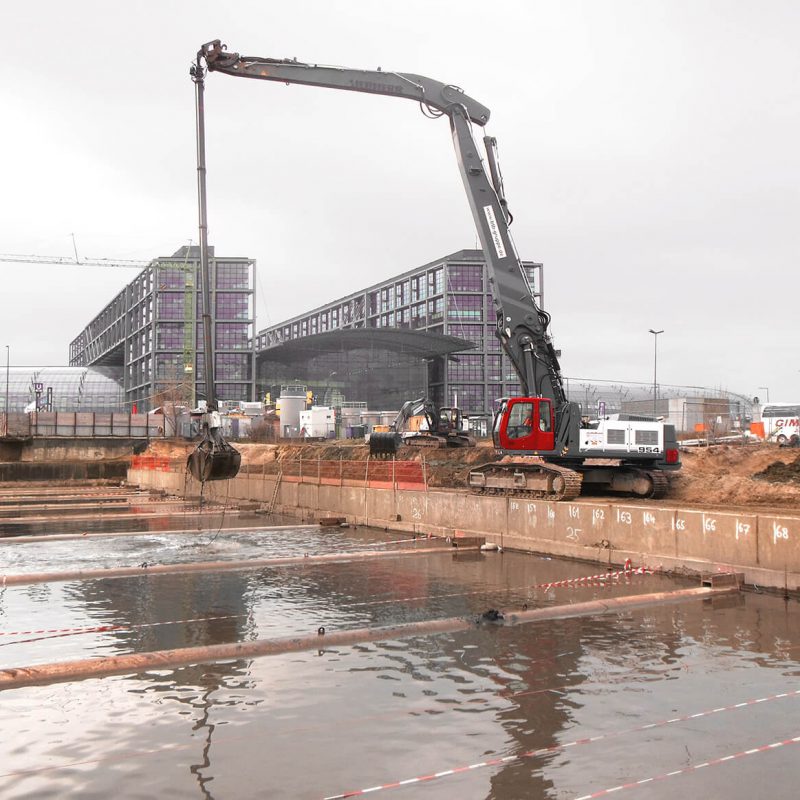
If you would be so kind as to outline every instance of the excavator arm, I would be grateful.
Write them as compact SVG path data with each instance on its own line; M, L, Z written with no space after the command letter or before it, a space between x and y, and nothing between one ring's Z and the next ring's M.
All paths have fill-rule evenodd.
M203 45L198 53L197 72L203 59L208 69L234 76L384 95L418 101L430 116L448 115L459 167L488 268L497 315L497 334L520 379L523 394L547 397L558 407L566 402L558 360L548 333L549 316L536 305L530 286L509 234L510 215L505 199L496 153L496 139L484 137L490 174L485 170L484 161L472 133L472 125L486 126L490 110L465 94L460 88L411 73L359 70L305 63L294 60L246 56L228 52L219 39Z
M208 70L242 77L384 95L418 101L435 114L447 113L453 105L462 106L472 121L482 126L487 123L490 115L489 109L466 95L459 87L442 83L416 74L352 69L299 62L295 60L243 56L237 53L228 53L220 40L214 40L201 47L197 57L205 60Z
M522 394L548 397L558 406L566 402L558 360L548 332L549 315L537 306L530 286L510 236L509 227L510 218L495 153L497 141L491 137L484 138L492 178L485 170L468 121L461 109L454 108L449 116L459 167L486 261L497 315L497 334L521 381Z

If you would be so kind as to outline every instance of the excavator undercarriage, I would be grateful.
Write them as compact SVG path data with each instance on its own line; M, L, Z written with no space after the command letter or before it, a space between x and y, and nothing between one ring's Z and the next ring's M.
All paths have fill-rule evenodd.
M594 466L582 464L573 468L548 462L538 457L509 457L471 469L467 479L472 493L560 501L573 499L581 494L603 494L608 493L623 494L650 499L655 499L665 496L669 487L667 476L661 470L626 466Z

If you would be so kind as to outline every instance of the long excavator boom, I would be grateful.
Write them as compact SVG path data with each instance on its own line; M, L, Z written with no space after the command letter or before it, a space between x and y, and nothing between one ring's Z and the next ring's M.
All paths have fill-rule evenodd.
M486 261L497 315L497 334L520 379L523 393L547 397L558 407L566 402L558 361L548 333L549 316L536 305L532 291L509 234L510 217L504 195L496 153L496 139L489 137L484 138L491 175L487 174L479 148L472 134L472 123L484 127L491 116L488 108L467 95L458 87L415 74L378 70L359 70L306 63L295 60L247 56L229 52L219 39L203 44L198 54L209 70L240 77L368 93L415 100L431 115L449 117L458 164Z
M489 122L490 110L468 96L457 86L442 83L416 74L377 70L359 70L300 62L294 59L280 59L246 56L228 52L220 40L214 40L201 46L198 56L204 59L209 71L215 71L234 76L376 94L413 100L421 103L435 114L447 113L453 105L462 106L472 122L482 126Z

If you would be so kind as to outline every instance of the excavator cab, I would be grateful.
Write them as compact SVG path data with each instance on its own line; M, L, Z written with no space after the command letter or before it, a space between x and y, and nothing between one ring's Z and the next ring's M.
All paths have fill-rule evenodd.
M538 397L521 397L504 400L502 405L494 420L493 437L495 447L504 451L509 450L547 452L555 450L555 437L554 433L555 423L552 404L549 399Z
M439 432L445 434L456 432L460 432L462 428L462 416L460 408L450 407L443 407L439 409Z

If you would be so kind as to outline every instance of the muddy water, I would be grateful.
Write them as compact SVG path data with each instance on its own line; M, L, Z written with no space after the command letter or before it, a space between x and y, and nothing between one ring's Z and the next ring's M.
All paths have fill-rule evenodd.
M267 524L264 516L243 512L238 513L206 511L201 515L185 510L175 510L158 514L123 516L114 517L114 513L103 510L93 515L84 515L71 519L66 518L30 520L20 517L10 521L0 519L0 539L22 536L74 533L80 534L89 533L139 531L165 531L189 529L204 530Z
M330 649L289 655L0 692L0 797L320 798L507 758L501 762L369 794L373 797L454 798L573 798L669 773L677 774L613 794L660 800L682 792L711 797L797 798L799 743L686 771L693 766L800 736L800 696L774 697L800 689L800 605L764 595L650 608L614 616L507 627L483 624L468 632ZM462 615L476 616L490 607L548 605L689 586L687 582L645 575L602 586L544 589L535 585L602 571L592 566L515 554L446 554L318 565L313 564L233 573L112 579L0 589L0 667L311 632ZM403 537L370 530L298 528L195 536L161 534L119 538L4 545L0 552L2 572L241 558L411 546L386 543ZM25 630L106 627L116 630L34 634ZM755 698L763 702L722 710Z

